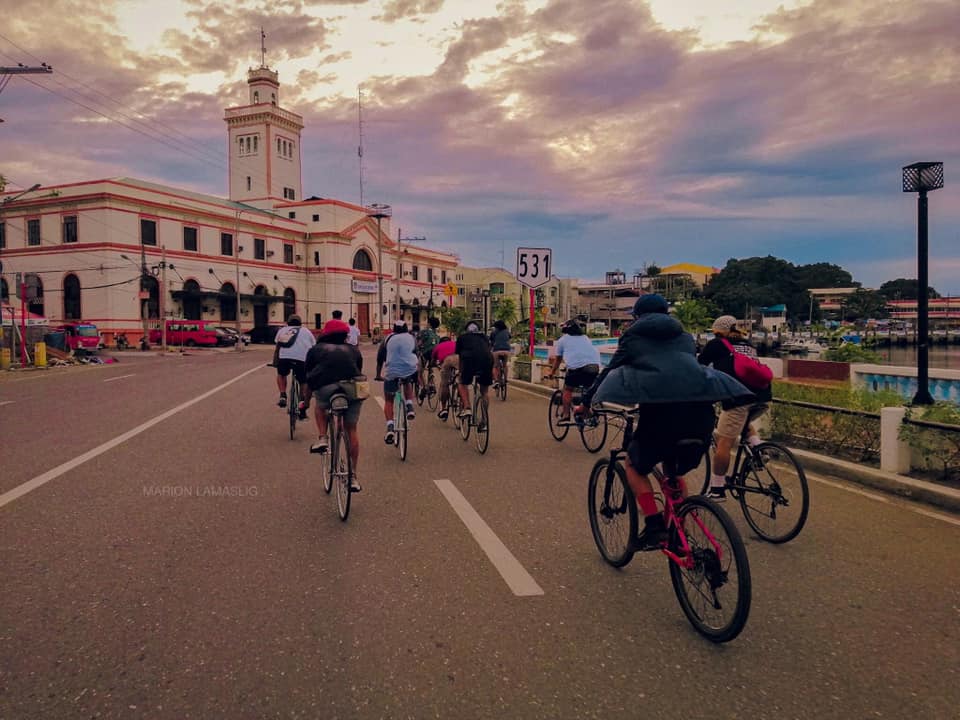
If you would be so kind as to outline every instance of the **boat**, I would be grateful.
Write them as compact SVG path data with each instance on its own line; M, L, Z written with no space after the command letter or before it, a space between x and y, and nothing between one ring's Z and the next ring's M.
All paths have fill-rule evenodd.
M791 354L819 354L825 351L827 348L814 339L808 338L791 338L781 342L780 349Z

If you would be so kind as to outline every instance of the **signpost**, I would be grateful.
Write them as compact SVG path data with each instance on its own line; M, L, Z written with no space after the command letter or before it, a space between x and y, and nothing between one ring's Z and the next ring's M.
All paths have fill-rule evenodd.
M519 247L517 253L516 279L523 285L529 289L529 353L532 359L535 340L535 311L534 307L535 295L535 289L549 282L551 278L552 256L552 250L548 248L529 248Z
M448 307L452 308L454 299L457 293L457 287L452 281L448 281L444 288L444 293L447 297L448 301Z

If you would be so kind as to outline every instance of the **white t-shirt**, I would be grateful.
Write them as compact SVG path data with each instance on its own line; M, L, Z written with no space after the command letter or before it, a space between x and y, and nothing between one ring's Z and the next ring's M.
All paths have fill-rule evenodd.
M277 332L276 338L278 343L288 339L293 332L300 330L292 347L279 347L279 359L288 359L301 361L305 361L307 353L315 344L315 339L312 333L308 329L301 326L285 326Z
M346 340L347 343L353 345L358 345L360 337L360 332L359 328L355 325L351 325Z
M555 344L555 354L563 359L567 368L573 370L592 364L601 365L601 358L598 350L592 343L589 337L585 335L568 335L564 334Z

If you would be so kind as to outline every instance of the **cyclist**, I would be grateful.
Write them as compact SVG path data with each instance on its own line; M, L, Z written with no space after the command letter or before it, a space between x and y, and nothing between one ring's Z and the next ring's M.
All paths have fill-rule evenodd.
M307 353L315 344L315 339L312 333L302 327L301 318L295 314L288 316L286 325L278 330L275 339L275 348L273 362L277 370L277 386L280 392L278 406L284 408L287 404L287 376L292 372L301 385L301 397L305 399L300 402L298 406L300 420L306 418L306 411L309 406L309 393L304 364Z
M758 445L761 441L753 424L747 422L752 418L758 417L766 411L772 398L771 388L754 389L755 399L753 403L738 404L728 399L722 403L722 410L716 425L717 443L712 465L712 473L707 497L722 502L726 496L726 473L729 467L731 450L746 426L748 433L748 440L751 445ZM734 351L755 358L758 352L742 334L737 326L736 317L725 315L717 318L712 325L713 338L704 347L698 358L702 365L711 366L735 378L734 361Z
M554 346L555 353L548 378L555 376L561 362L565 362L567 369L562 396L562 412L558 423L567 425L570 421L573 389L578 387L587 388L592 386L600 371L601 359L599 352L587 336L583 334L580 324L572 318L561 325L562 336Z
M314 414L318 432L318 441L310 447L310 453L326 453L329 447L327 434L330 397L341 390L339 382L353 379L362 372L363 359L357 347L346 342L349 332L349 326L341 320L332 319L326 322L314 347L306 355L306 373L316 401ZM348 443L348 448L352 463L353 475L350 479L350 490L357 493L362 489L356 478L359 455L358 423L363 400L351 399L344 415L344 422Z
M438 417L443 420L447 419L449 413L450 391L449 387L452 381L453 375L459 368L459 358L456 352L456 343L451 337L444 337L433 350L431 358L432 364L441 367L440 392L440 408L438 412Z
M480 389L481 395L486 401L489 387L492 382L493 362L493 357L487 337L481 331L476 322L469 322L466 327L465 332L457 338L455 348L459 359L460 375L458 389L462 403L461 418L472 416L469 399L469 388L476 376Z
M490 342L492 349L494 360L494 380L497 384L501 382L500 373L500 360L502 359L505 366L508 361L512 350L510 342L510 333L503 320L498 319L494 323L494 329L490 335Z
M637 419L637 425L625 462L627 478L645 520L645 529L637 541L640 547L657 547L668 538L662 513L658 510L648 475L656 464L668 458L674 459L678 478L697 466L702 455L702 448L683 457L674 457L678 440L699 439L707 447L714 423L713 402L727 399L752 399L752 393L733 377L699 364L696 357L694 340L675 318L669 317L667 300L657 294L646 294L638 298L633 309L634 322L621 337L616 351L610 362L584 396L584 403L608 401L621 404L647 406Z
M397 320L394 324L392 333L382 342L377 355L377 380L384 380L384 412L386 423L385 443L389 445L394 443L395 438L394 421L394 395L402 384L403 388L407 419L412 421L415 417L413 402L413 382L416 378L418 364L415 349L415 341L403 320ZM385 372L381 375L385 365Z
M420 332L417 339L417 345L420 362L419 374L420 394L421 401L426 397L427 389L426 374L432 364L432 353L439 341L437 330L440 324L439 318L433 317L428 318L428 327Z

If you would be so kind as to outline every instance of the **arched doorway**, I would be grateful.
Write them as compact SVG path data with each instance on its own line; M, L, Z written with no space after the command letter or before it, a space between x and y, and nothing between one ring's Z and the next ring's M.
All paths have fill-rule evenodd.
M269 322L268 315L268 296L266 287L262 285L258 285L254 291L253 305L254 315L254 327L257 328L267 326Z
M373 262L371 257L367 251L363 249L356 250L353 260L352 266L354 270L373 271Z
M141 318L146 317L150 319L159 319L159 282L155 277L149 276L144 276L141 280L141 289L150 293L148 299L141 299L140 306ZM146 307L146 315L143 309Z
M82 316L81 309L81 287L80 282L77 276L73 274L69 274L64 278L63 285L63 314L64 320L80 320Z
M284 290L283 301L283 313L284 321L296 312L296 294L294 290L288 287Z
M37 274L36 279L36 296L33 300L29 301L28 308L28 312L43 316L45 315L44 308L44 296L42 279Z
M182 301L184 318L190 320L200 320L202 316L201 290L198 282L192 279L184 282Z
M220 289L220 306L221 322L237 321L237 301L236 290L232 283L227 282L222 285Z
M9 304L9 289L7 281L5 278L0 278L0 302Z
M420 304L419 299L415 298L412 301L412 325L419 325L421 317L421 308Z

